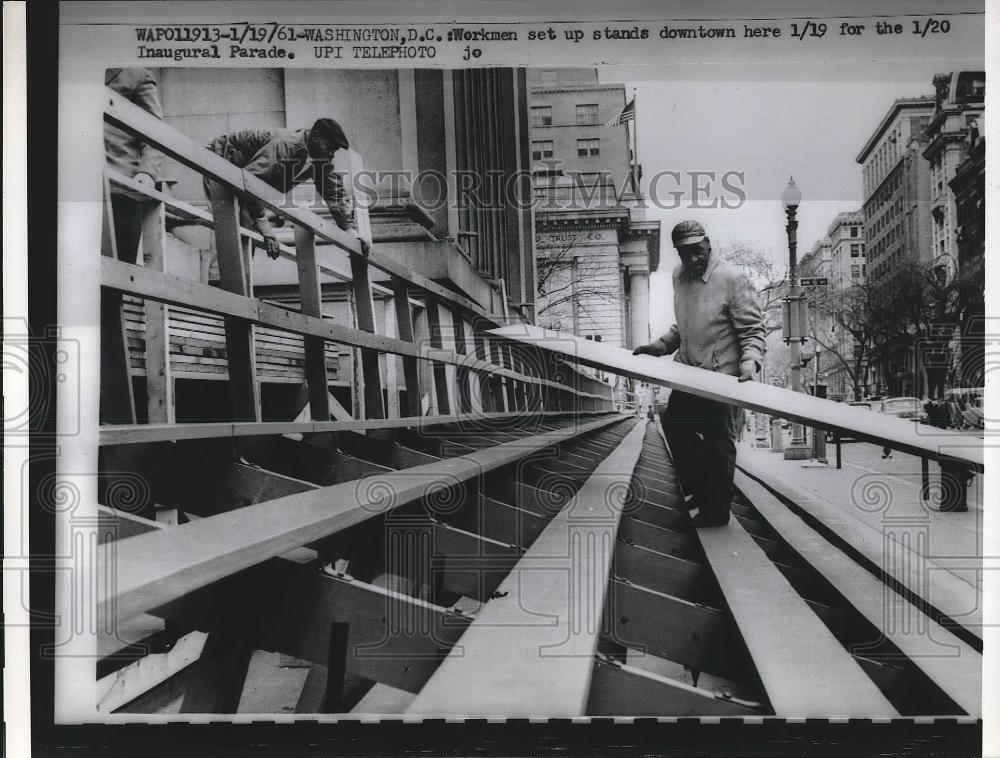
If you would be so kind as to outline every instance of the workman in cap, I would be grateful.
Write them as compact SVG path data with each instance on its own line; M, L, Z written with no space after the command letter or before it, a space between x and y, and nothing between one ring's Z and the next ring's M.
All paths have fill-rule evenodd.
M369 251L369 242L359 236L352 206L341 177L332 167L335 151L349 148L348 140L341 126L332 118L318 118L310 129L245 130L218 136L207 145L209 149L258 178L280 192L287 193L295 186L312 179L318 192L326 202L338 227L356 235L366 256ZM252 224L263 237L268 256L274 259L279 257L278 243L264 206L245 194L241 199L241 224L248 226Z
M755 289L746 274L714 253L703 226L695 221L683 221L672 228L672 240L681 262L673 272L674 303L676 324L665 334L650 344L636 347L632 353L659 356L676 354L674 360L684 364L738 377L741 382L755 379L762 365L766 331ZM692 521L695 527L725 526L729 520L736 455L735 443L742 410L738 407L706 399L674 389L660 417L680 484L686 498L685 508L699 511Z

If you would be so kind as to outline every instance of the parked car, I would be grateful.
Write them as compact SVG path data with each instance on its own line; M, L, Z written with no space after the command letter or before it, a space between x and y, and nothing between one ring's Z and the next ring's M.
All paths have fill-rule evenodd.
M883 399L877 410L883 414L905 419L911 419L917 421L925 421L928 417L924 410L922 401L915 397L908 397L892 397Z

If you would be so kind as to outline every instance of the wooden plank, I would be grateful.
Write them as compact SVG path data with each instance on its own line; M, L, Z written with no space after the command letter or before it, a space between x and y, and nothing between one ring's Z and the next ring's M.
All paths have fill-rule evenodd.
M415 339L407 282L397 279L392 282L393 298L398 338L405 342L414 343ZM422 394L419 379L418 365L414 356L402 356L407 405L406 409L401 409L400 415L405 416L420 415Z
M759 716L767 712L764 705L693 686L620 663L600 655L595 661L587 712L590 716L667 717L700 717L709 716L726 717Z
M747 532L735 522L725 528L701 529L697 533L709 563L739 628L776 715L783 718L834 717L894 717L900 715L850 654L797 593Z
M352 277L356 321L359 330L375 334L376 330L375 312L367 262L364 258L352 257L351 261ZM383 399L379 354L374 350L366 348L360 348L364 390L364 406L366 418L386 418Z
M607 637L614 642L632 649L670 660L682 665L735 680L744 680L748 678L738 633L724 613L716 608L688 601L644 587L614 579L607 612Z
M175 419L169 343L168 307L162 303L150 302L145 304L144 322L146 366L147 418L150 423L173 423ZM166 230L164 206L160 203L150 203L143 206L142 245L145 265L151 269L163 272L166 266L165 253Z
M471 618L463 613L348 577L337 577L313 571L290 571L281 586L279 605L263 619L255 643L264 649L281 651L315 663L326 665L331 624L349 624L346 666L347 673L388 684L410 692L418 692L471 622Z
M124 619L150 609L299 546L309 543L385 512L387 507L396 507L423 497L430 487L462 482L588 431L600 429L616 419L600 419L563 431L551 432L465 456L374 477L360 493L358 482L348 482L281 498L179 526L162 532L140 535L118 544L113 554L105 548L98 551L101 570L118 572L115 596L100 598L100 613L113 612Z
M983 471L983 453L981 441L976 437L958 432L921 425L828 400L757 382L738 382L737 378L653 356L633 356L629 350L527 325L519 325L490 330L492 334L562 354L566 360L718 401L785 418L795 422L838 432L905 452L938 460L953 460Z
M913 624L887 623L888 609L914 614L919 612L900 596L813 530L761 485L738 470L735 479L736 487L751 501L758 512L782 537L792 548L823 575L843 597L969 715L982 716L982 655L929 617L921 617L926 629L916 631Z
M227 359L229 367L230 399L233 419L239 421L261 421L259 388L257 382L256 359L254 348L253 326L248 319L228 316L225 321ZM213 215L215 222L215 237L222 289L249 299L252 294L248 268L249 264L239 234L239 212L233 191L216 183L210 182L210 192Z
M411 714L461 716L494 716L543 718L580 716L585 714L594 657L601 628L612 554L621 508L612 507L614 490L626 488L641 450L645 424L637 423L614 452L595 470L594 475L566 508L556 515L461 637L461 654L450 655L427 683L407 712Z
M411 428L423 429L430 425L459 423L462 419L454 415L406 417L395 419L356 419L321 422L315 421L245 422L210 422L202 423L131 425L110 425L99 427L99 442L101 446L133 444L189 439L200 439L261 436L285 434L301 434ZM507 420L524 419L523 414L515 413L484 414L479 420ZM582 417L609 415L606 411L581 414ZM565 412L547 412L542 415L554 417L565 417Z
M135 404L130 369L122 295L118 292L102 290L100 320L101 337L100 352L100 380L99 416L101 423L136 423ZM105 174L103 188L103 211L102 260L117 262L117 247L110 188Z
M438 413L449 414L454 409L447 375L445 367L441 361L435 362L432 357L431 361L433 381ZM440 317L440 311L437 299L429 296L426 300L425 310L428 324L430 345L440 349L443 343L442 336L442 327Z
M311 231L300 226L295 226L295 235L301 304L301 311L304 315L321 318L322 314L322 296L319 275L319 270L316 260L314 235ZM310 411L312 419L325 421L330 419L330 407L328 397L328 382L325 351L325 342L321 337L307 336L304 342L306 380L308 385Z

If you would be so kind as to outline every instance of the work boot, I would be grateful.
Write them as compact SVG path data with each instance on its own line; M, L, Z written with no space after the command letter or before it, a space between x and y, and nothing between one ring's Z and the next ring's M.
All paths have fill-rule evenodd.
M721 513L712 513L700 512L691 519L691 525L695 528L721 527L728 525L730 518L730 512L727 510Z

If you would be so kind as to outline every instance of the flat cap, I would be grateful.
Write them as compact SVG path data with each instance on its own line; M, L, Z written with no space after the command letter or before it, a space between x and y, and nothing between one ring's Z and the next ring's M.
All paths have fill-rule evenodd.
M672 241L675 248L687 245L695 244L705 239L706 233L702 224L696 221L690 220L686 220L675 225L671 233Z

